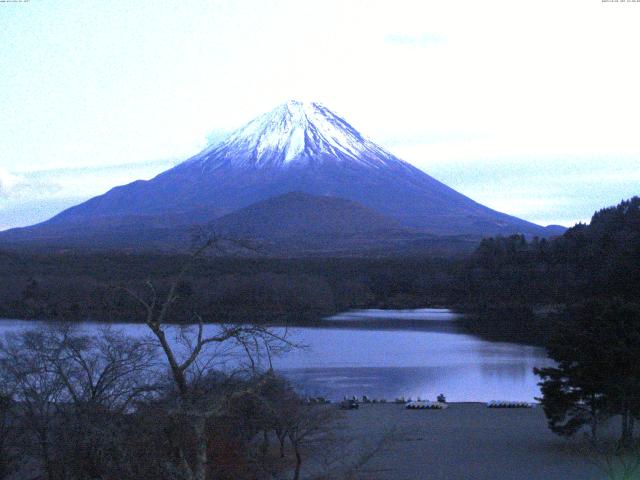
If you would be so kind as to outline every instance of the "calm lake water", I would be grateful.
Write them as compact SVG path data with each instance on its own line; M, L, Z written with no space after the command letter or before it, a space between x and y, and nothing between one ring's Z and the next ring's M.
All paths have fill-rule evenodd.
M455 325L456 314L444 309L422 309L418 310L368 310L348 312L326 319L326 328L288 328L288 337L306 348L293 350L273 359L274 367L292 381L306 395L323 396L335 400L344 396L363 395L391 400L400 396L434 399L441 392L451 401L487 401L495 399L531 401L540 394L532 368L551 364L543 349L507 343L485 341L463 332ZM31 327L35 322L0 320L0 334ZM146 326L137 324L120 324L116 327L136 336L147 334ZM100 329L100 324L83 324L89 330ZM238 361L224 357L227 364Z

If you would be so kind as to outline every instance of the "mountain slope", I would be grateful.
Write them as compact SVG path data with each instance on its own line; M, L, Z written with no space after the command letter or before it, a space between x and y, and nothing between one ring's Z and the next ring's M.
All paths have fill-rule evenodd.
M211 225L213 231L229 237L280 239L305 236L314 237L346 237L362 235L383 234L401 229L399 224L355 202L339 198L314 196L300 192L291 192L256 203L215 220Z
M478 237L441 237L402 227L397 222L355 202L341 198L315 196L300 192L291 192L247 206L210 222L196 222L191 219L207 216L205 211L185 212L181 215L169 216L156 215L138 216L98 217L89 228L82 222L56 223L6 232L2 237L4 246L19 246L39 249L44 246L54 250L72 248L94 251L108 250L178 252L191 248L194 234L199 235L203 230L225 238L240 240L240 244L224 241L225 250L239 255L293 256L326 255L335 256L448 255L471 252L477 245Z
M137 218L152 219L152 225L160 221L166 228L208 222L217 217L270 198L296 191L323 197L332 196L354 201L403 226L438 235L487 235L521 233L548 237L551 231L529 222L489 209L450 188L409 164L399 159L364 137L344 120L319 104L292 101L282 105L248 123L220 143L210 147L188 160L148 181L138 181L115 188L106 193L65 211L48 221L21 231L0 234L0 241L4 238L54 236L64 243L65 230L86 232L105 224L122 225L122 219Z
M356 255L361 254L387 255L395 253L436 254L449 254L472 251L476 242L467 238L437 237L418 231L402 227L396 222L356 202L336 197L322 197L299 192L291 192L250 205L220 218L210 224L211 230L225 237L254 240L259 252L280 255L315 255L323 253Z

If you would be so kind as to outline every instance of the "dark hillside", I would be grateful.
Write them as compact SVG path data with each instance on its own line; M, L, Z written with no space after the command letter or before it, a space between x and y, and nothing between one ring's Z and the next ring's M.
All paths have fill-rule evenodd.
M176 310L175 322L189 321L193 310L201 313L207 321L247 321L313 323L325 315L352 308L376 307L409 308L431 305L446 305L455 289L452 272L457 262L448 259L416 257L371 259L359 258L303 258L297 259L216 257L202 259L185 279L182 287L182 302ZM160 290L165 289L186 260L186 256L164 255L89 254L67 253L34 254L6 252L0 254L0 267L4 273L0 280L0 318L130 321L137 307L120 287L124 286L144 290L144 282L151 278Z
M640 197L634 197L615 206L603 209L594 214L589 225L579 224L568 230L561 236L548 240L535 238L529 242L521 235L483 239L476 252L469 260L459 281L460 287L467 292L464 303L467 310L477 313L471 326L477 331L495 335L505 332L525 337L534 335L543 340L550 323L540 317L552 318L562 313L566 307L596 299L619 298L632 303L640 303Z

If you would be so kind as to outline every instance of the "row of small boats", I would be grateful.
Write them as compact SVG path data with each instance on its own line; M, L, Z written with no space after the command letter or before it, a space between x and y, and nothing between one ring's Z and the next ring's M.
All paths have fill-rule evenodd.
M447 408L448 404L444 402L418 401L413 401L406 404L406 409L413 409L417 410L426 409L442 410ZM495 400L487 403L487 408L533 408L533 404L527 402L511 401L501 401Z

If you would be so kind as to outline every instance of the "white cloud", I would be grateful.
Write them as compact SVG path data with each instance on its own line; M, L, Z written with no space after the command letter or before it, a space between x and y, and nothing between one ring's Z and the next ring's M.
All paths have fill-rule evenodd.
M171 159L153 162L86 168L74 168L40 171L23 175L34 185L38 185L38 190L44 198L57 198L80 197L87 198L104 193L114 187L138 180L147 180L176 164ZM39 194L35 192L31 192L38 198Z
M139 179L149 179L174 165L174 161L160 161L141 164L75 169L60 169L26 173L19 176L0 170L0 199L4 200L0 205L0 230L34 224L48 219L63 210L109 190L115 186L126 184Z
M4 169L0 168L0 198L7 198L17 194L20 189L24 187L24 179L19 176L15 175L8 171Z
M426 32L415 35L403 33L391 33L385 36L385 42L393 45L413 47L423 47L433 45L444 44L446 41L446 37L440 34L430 32Z

